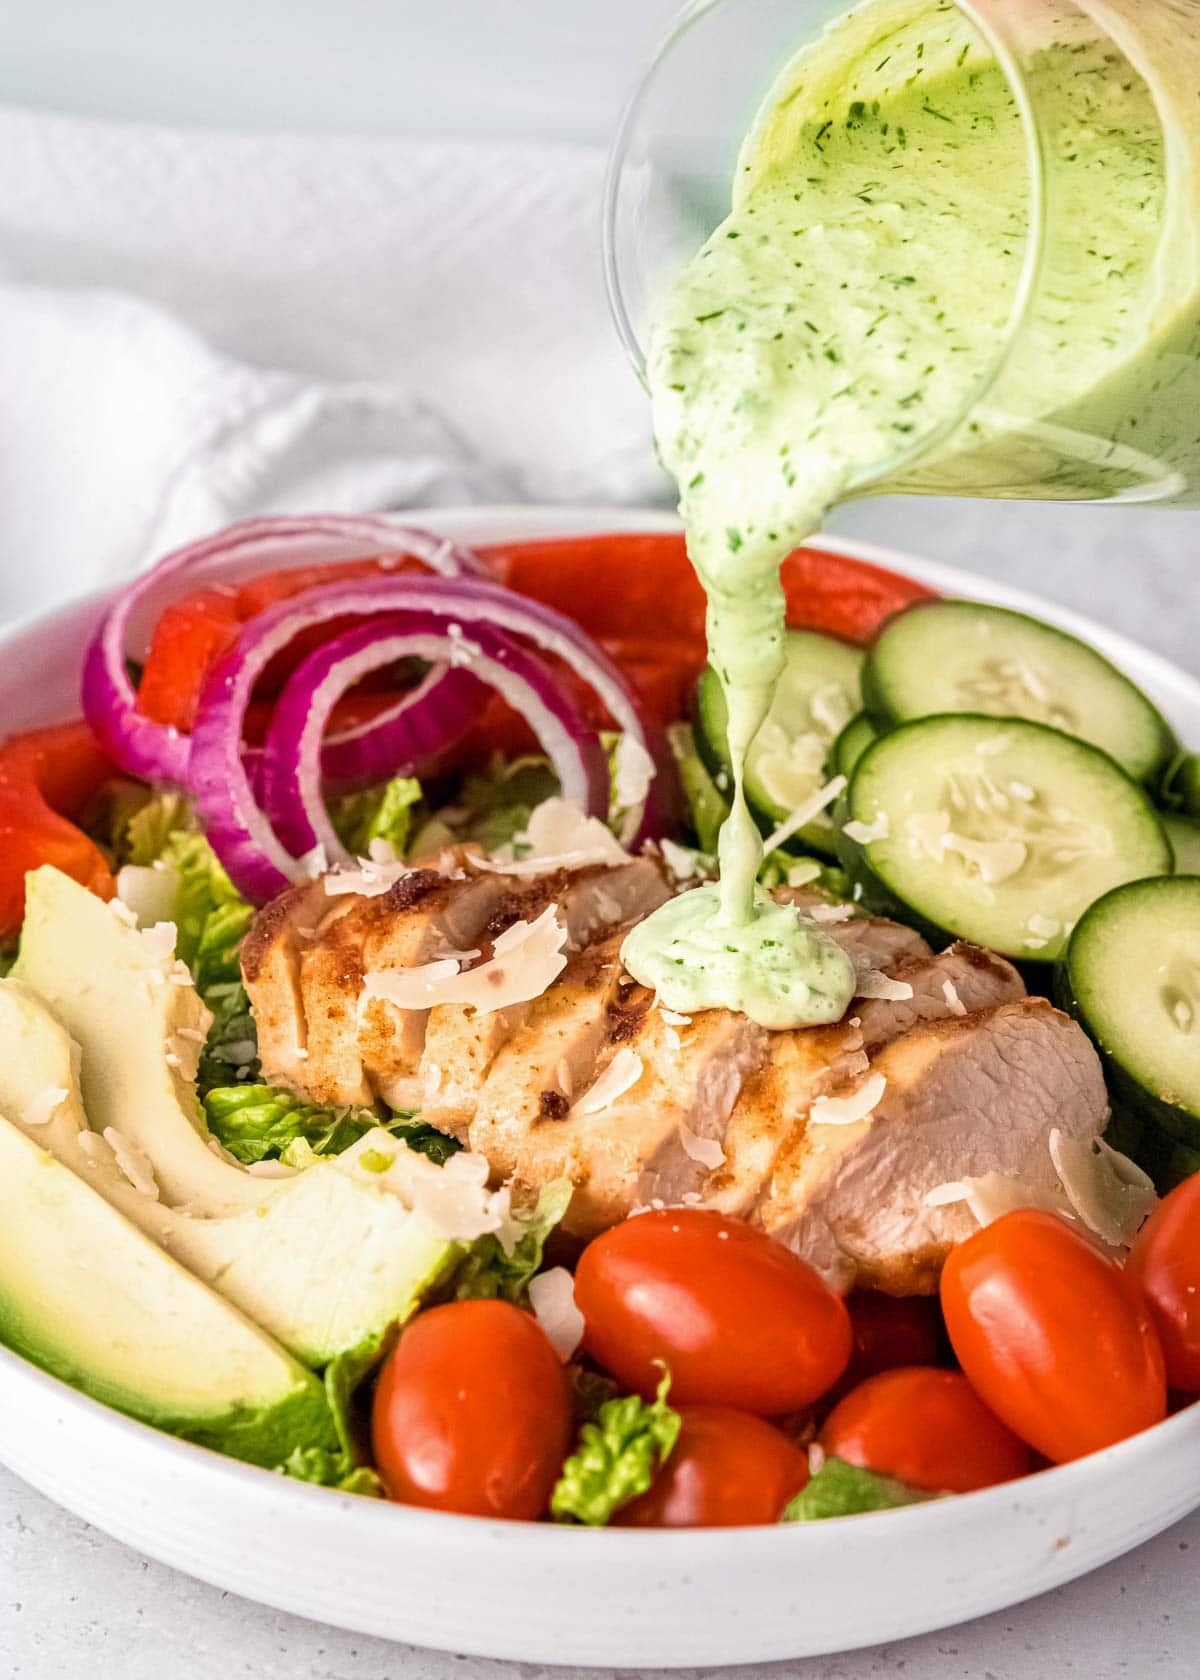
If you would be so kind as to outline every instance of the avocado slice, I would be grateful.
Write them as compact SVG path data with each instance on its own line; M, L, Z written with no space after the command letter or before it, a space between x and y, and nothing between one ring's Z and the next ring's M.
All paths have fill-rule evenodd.
M306 1364L318 1368L406 1319L464 1250L412 1207L415 1195L440 1181L442 1170L380 1129L367 1134L350 1150L292 1177L262 1178L221 1154L206 1129L188 1073L208 1018L185 970L153 939L119 919L109 907L55 869L41 868L27 876L27 912L15 977L0 984L0 1111L20 1121L51 1090L66 1092L51 1120L33 1128L40 1142L163 1248L225 1296ZM119 1153L132 1148L152 1175L148 1194L135 1187L108 1146L84 1136L111 1130Z
M172 1433L260 1466L279 1468L297 1446L337 1451L337 1436L321 1383L261 1330L169 1256L56 1158L0 1116L0 1341L44 1369L112 1407Z

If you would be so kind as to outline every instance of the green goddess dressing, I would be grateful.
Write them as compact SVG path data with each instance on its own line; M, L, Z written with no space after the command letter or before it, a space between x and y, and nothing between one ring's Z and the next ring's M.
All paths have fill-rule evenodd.
M849 15L786 70L741 152L730 213L674 284L654 324L647 359L659 451L678 484L690 555L707 594L709 655L725 693L734 788L719 844L720 881L673 898L627 938L623 961L674 1010L727 1006L775 1029L840 1019L855 993L854 968L826 933L757 886L764 846L743 794L743 764L781 673L785 614L779 563L819 527L828 508L868 484L902 488L908 462L948 461L944 476L964 490L998 491L1044 441L1028 417L1062 416L1126 363L1148 329L1151 265L1164 205L1162 129L1146 85L1108 40L1064 16L1062 34L1030 66L1040 116L1054 153L1055 220L1070 236L1048 249L1022 352L995 382L1021 295L1030 219L1027 140L1010 84L973 26L955 9L936 0L875 0ZM991 411L977 400L993 384Z

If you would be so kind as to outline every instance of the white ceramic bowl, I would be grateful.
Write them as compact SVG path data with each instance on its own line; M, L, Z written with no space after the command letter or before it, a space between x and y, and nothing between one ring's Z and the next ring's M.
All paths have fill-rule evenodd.
M358 1631L464 1653L611 1668L742 1663L824 1653L904 1637L1005 1607L1059 1585L1138 1545L1200 1505L1200 1405L1108 1451L1011 1485L906 1511L789 1528L686 1532L580 1531L443 1516L310 1488L191 1446L124 1418L0 1349L0 1460L56 1501L140 1551L236 1594ZM81 648L99 607L95 597L7 631L0 639L0 733L62 717L74 707ZM1124 638L1011 590L865 544L828 539L825 547L895 567L947 591L1035 611L1094 642L1142 683L1186 737L1200 738L1200 684ZM480 509L413 517L464 541L672 525L663 515L579 510Z

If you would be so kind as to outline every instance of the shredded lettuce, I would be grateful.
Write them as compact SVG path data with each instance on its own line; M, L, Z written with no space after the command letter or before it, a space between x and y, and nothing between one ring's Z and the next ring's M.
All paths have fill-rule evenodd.
M551 1500L551 1512L558 1520L574 1520L593 1527L606 1525L614 1513L646 1491L675 1446L681 1425L680 1415L666 1403L670 1387L670 1375L665 1371L654 1401L648 1404L635 1394L601 1404L594 1420L582 1423L575 1453L566 1461Z
M339 1111L308 1103L288 1091L261 1084L242 1084L211 1089L204 1093L203 1104L209 1129L227 1151L245 1165L282 1157L290 1146L303 1141L315 1156L338 1154L380 1122L375 1114L360 1110Z
M330 815L335 829L343 844L354 856L369 857L372 841L382 841L391 845L397 858L403 856L409 841L414 809L422 797L421 784L413 778L397 777L384 784L341 797L331 802Z
M340 1154L373 1128L382 1127L417 1152L441 1164L461 1147L457 1141L411 1115L397 1115L385 1120L370 1109L336 1109L310 1103L286 1090L259 1083L227 1085L205 1090L202 1101L209 1129L225 1149L244 1165L276 1158L301 1170L322 1157Z
M781 1520L785 1522L803 1522L887 1510L924 1502L938 1496L928 1492L911 1488L894 1479L851 1464L837 1457L828 1457L802 1490L788 1505Z
M529 1283L542 1266L544 1247L548 1236L565 1215L573 1190L570 1180L558 1180L544 1187L520 1237L510 1253L506 1253L498 1237L491 1232L475 1240L457 1276L455 1292L458 1299L503 1299L516 1305L527 1302Z
M337 1448L316 1447L296 1448L282 1466L289 1477L369 1497L383 1497L385 1491L380 1477L363 1462L366 1456L364 1444L365 1429L357 1412L356 1392L386 1354L395 1335L394 1329L368 1337L360 1344L336 1357L326 1368L323 1379L326 1397L338 1442Z
M496 758L485 772L465 776L453 804L436 811L415 837L412 850L419 855L449 844L477 844L490 854L515 841L526 830L532 810L559 791L559 783L547 759L532 755L511 760Z

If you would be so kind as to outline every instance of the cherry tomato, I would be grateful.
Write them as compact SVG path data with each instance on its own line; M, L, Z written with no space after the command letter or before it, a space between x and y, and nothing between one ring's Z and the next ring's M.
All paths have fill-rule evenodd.
M687 1528L776 1524L789 1501L804 1487L808 1478L807 1455L774 1426L749 1413L719 1406L692 1405L680 1407L681 1427L677 1443L649 1489L617 1514L614 1523L624 1526Z
M1056 1214L1022 1209L1005 1215L952 1251L942 1275L941 1300L954 1355L979 1395L1006 1424L1047 1458L1061 1463L1113 1444L1161 1420L1166 1414L1166 1386L1163 1356L1150 1316L1131 1279Z
M854 1292L847 1300L853 1331L854 1344L850 1362L841 1385L845 1390L882 1371L899 1366L940 1364L943 1359L941 1314L936 1299L931 1297L893 1297L874 1290Z
M1200 1393L1200 1174L1181 1183L1156 1209L1136 1237L1126 1270L1139 1286L1162 1344L1169 1385L1188 1394Z
M37 729L12 737L0 744L0 935L17 932L23 918L25 873L43 864L52 864L101 897L110 898L116 888L105 857L96 844L72 820L115 772L83 721Z
M896 1478L910 1487L945 1492L968 1492L1026 1475L1033 1464L1030 1449L981 1401L962 1372L926 1367L897 1367L868 1378L839 1401L822 1426L818 1438L827 1453L861 1467Z
M596 1361L626 1386L648 1396L656 1390L664 1361L672 1375L672 1402L705 1402L773 1416L801 1409L827 1391L844 1371L851 1349L850 1320L844 1304L806 1263L763 1232L708 1210L686 1209L647 1212L628 1219L599 1236L584 1251L576 1271L575 1298L586 1322L585 1347Z
M462 1514L534 1521L543 1515L572 1438L572 1410L566 1375L546 1336L532 1317L503 1301L481 1300L448 1303L420 1315L405 1331L381 1372L373 1403L372 1436L376 1465L392 1500Z

